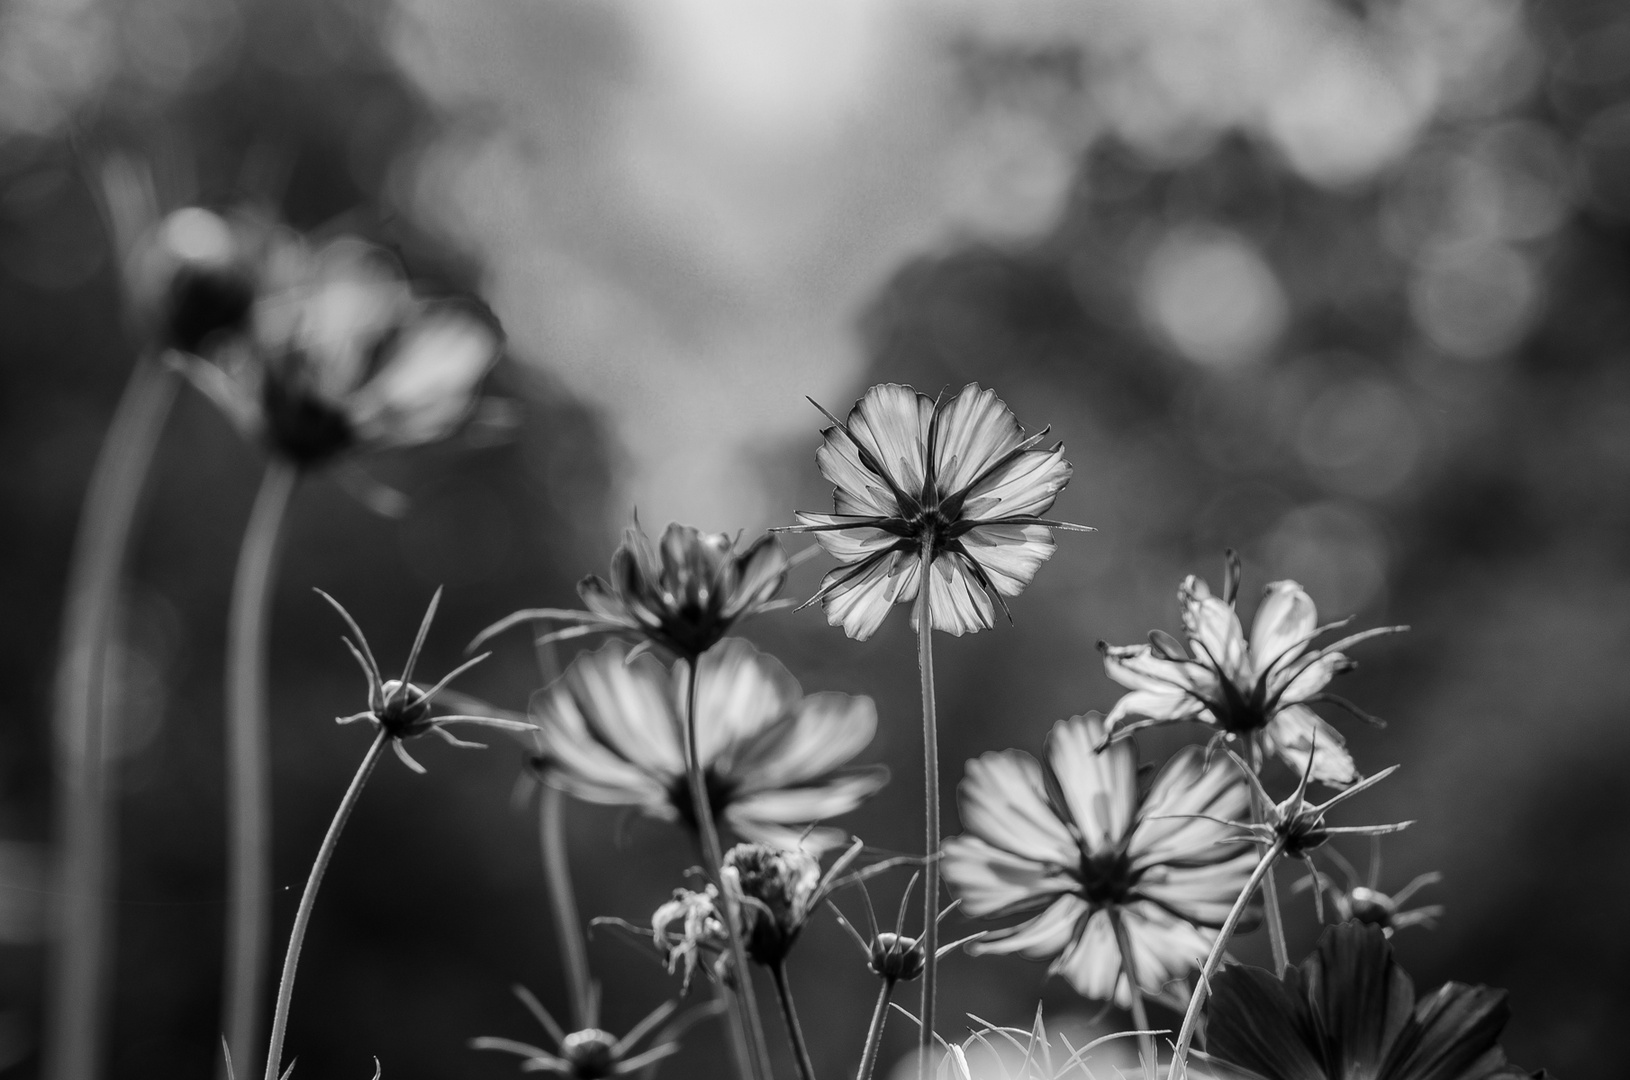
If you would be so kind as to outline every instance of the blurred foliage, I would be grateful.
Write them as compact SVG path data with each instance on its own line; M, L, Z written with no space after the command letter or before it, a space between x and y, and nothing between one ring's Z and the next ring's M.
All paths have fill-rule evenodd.
M1510 1057L1572 1078L1612 1075L1630 937L1618 912L1630 872L1630 814L1615 795L1630 743L1622 669L1630 627L1630 17L1608 0L1533 5L1416 0L1242 4L1227 17L1175 2L1098 7L1085 26L1043 4L1030 16L959 7L927 38L971 116L946 236L905 258L860 318L867 379L909 381L928 392L974 380L996 386L1027 425L1053 424L1077 470L1057 512L1101 531L1069 538L1014 609L1016 626L939 645L946 796L966 756L1011 745L1035 752L1052 721L1116 699L1091 644L1176 628L1175 585L1189 571L1216 578L1225 545L1244 554L1247 596L1277 576L1302 580L1326 613L1414 625L1409 636L1365 645L1345 691L1393 725L1380 733L1337 718L1364 769L1404 762L1366 811L1421 823L1388 844L1383 889L1439 868L1442 928L1401 934L1397 947L1423 987L1450 978L1511 988ZM397 250L412 273L443 288L483 291L489 250L399 196L407 163L437 139L498 124L478 106L432 101L387 47L396 9L382 2L140 0L129 4L19 2L0 11L0 497L6 511L0 675L12 689L0 709L0 1068L35 1069L50 785L48 699L65 562L87 473L133 353L86 163L116 151L150 162L169 205L262 203L299 228L356 231ZM498 445L451 444L366 463L413 499L404 521L376 518L328 477L307 484L295 501L273 624L279 918L289 918L308 859L364 742L327 719L355 709L360 681L312 584L336 593L360 619L387 669L401 660L430 590L450 589L425 663L450 666L474 631L518 605L569 603L574 579L605 564L627 465L600 412L568 397L536 342L519 341L495 388L524 403L519 434ZM132 576L120 689L119 966L111 1044L112 1075L204 1075L214 1067L222 915L221 629L236 546L260 461L202 401L186 397L166 438ZM524 980L552 1006L565 1003L516 747L426 756L428 778L383 766L343 841L312 930L290 1035L303 1072L365 1075L376 1052L390 1076L511 1075L513 1063L467 1051L467 1038L531 1030L507 986ZM920 802L915 669L903 611L870 644L857 646L809 612L763 618L746 629L812 689L873 694L883 721L874 752L896 780L846 824L879 850L914 850ZM646 919L695 860L658 825L573 807L573 851L586 913ZM858 1054L874 984L835 926L817 920L791 960L818 1070L834 1074ZM1095 1009L1022 960L947 960L941 1014L1028 1025L1037 993L1073 1039ZM818 416L751 457L780 516L827 504L813 461ZM591 945L616 1031L673 991L655 959L600 936ZM541 681L530 649L511 641L461 688L516 708ZM713 1075L714 1036L701 1030L666 1075ZM1292 907L1293 952L1315 941L1311 903ZM1165 730L1149 735L1151 758L1190 736ZM905 1053L910 1034L893 1024L884 1058ZM878 884L880 908L894 903L904 880ZM807 594L822 568L811 564L792 583ZM725 385L682 372L706 396Z

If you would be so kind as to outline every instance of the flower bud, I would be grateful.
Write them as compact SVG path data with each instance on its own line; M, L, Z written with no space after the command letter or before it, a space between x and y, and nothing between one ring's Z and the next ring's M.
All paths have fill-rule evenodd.
M742 918L747 936L747 952L757 962L771 967L784 959L802 928L820 883L820 865L815 857L801 850L786 850L763 844L738 844L726 856L722 873L733 878L742 899Z
M919 939L885 931L878 934L870 946L869 968L880 977L892 981L909 981L918 977L924 968L925 950Z

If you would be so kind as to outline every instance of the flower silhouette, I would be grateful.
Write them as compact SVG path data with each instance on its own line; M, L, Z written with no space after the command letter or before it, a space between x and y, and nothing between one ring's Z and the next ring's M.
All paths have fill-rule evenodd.
M731 638L697 660L697 744L713 813L745 838L786 847L802 844L814 851L830 847L842 837L836 829L818 829L803 837L805 825L850 811L887 781L884 766L843 767L871 741L877 723L871 699L836 693L803 694L796 680L776 661L742 640ZM654 817L695 826L680 732L687 678L684 660L669 668L649 654L632 656L626 644L613 642L577 657L560 679L534 701L543 747L541 773L545 780L588 802L639 807Z
M1381 928L1348 922L1326 929L1314 954L1280 979L1256 967L1234 965L1216 974L1207 1008L1206 1047L1209 1057L1255 1080L1496 1080L1516 1080L1531 1075L1507 1063L1497 1039L1508 1018L1504 991L1449 982L1418 1002L1411 978L1395 962L1391 945Z
M1234 606L1241 572L1237 556L1230 550L1223 596L1214 596L1204 581L1190 574L1179 588L1179 603L1190 648L1187 652L1171 636L1155 630L1146 645L1112 646L1099 642L1108 676L1131 690L1118 701L1105 720L1112 736L1151 724L1192 719L1216 727L1219 739L1247 741L1254 765L1265 754L1276 754L1300 775L1312 758L1312 779L1337 786L1351 783L1360 776L1338 732L1308 706L1322 702L1337 705L1367 720L1372 718L1325 688L1332 678L1356 666L1343 650L1367 639L1407 629L1403 627L1373 628L1313 649L1314 639L1349 620L1318 626L1315 603L1295 581L1277 581L1267 586L1247 641Z
M464 303L419 300L395 263L382 251L350 237L311 250L288 242L268 273L270 282L255 300L249 334L216 350L209 361L194 359L183 367L194 383L218 404L246 436L264 442L289 461L304 467L319 465L355 448L381 449L426 443L444 437L473 411L478 385L499 356L501 336L491 317Z
M871 387L843 421L822 409L831 422L816 456L823 475L835 485L834 514L799 512L789 531L809 532L842 565L828 574L809 603L823 602L830 625L842 625L849 637L862 641L875 633L893 604L917 597L925 552L931 564L929 601L932 627L958 635L992 627L996 605L1021 592L1056 548L1050 530L1084 528L1041 518L1072 475L1060 444L1039 450L1047 431L1028 437L997 394L972 383L948 401L936 402L907 386L889 383Z
M680 1048L677 1041L659 1036L660 1041L647 1049L636 1052L638 1046L672 1015L676 1008L675 1001L664 1002L620 1038L595 1026L567 1033L529 990L517 984L513 991L552 1039L553 1051L508 1038L484 1037L473 1039L470 1045L476 1049L508 1052L522 1057L522 1072L543 1074L568 1080L607 1080L640 1071L678 1052Z
M482 631L472 648L516 624L533 621L553 621L566 624L541 639L552 641L603 633L628 635L688 660L699 656L721 640L740 619L791 604L774 598L785 583L789 561L776 538L766 534L738 553L735 539L725 534L708 534L689 526L670 524L655 545L636 522L625 530L623 540L612 556L609 580L591 574L578 585L586 610L542 608L520 610Z
M943 873L968 914L987 918L1029 913L1034 918L969 946L972 953L1021 953L1034 959L1054 958L1049 972L1062 974L1085 997L1131 1003L1115 926L1117 919L1124 928L1141 991L1154 996L1198 964L1250 874L1256 859L1247 844L1232 842L1230 824L1248 808L1248 789L1233 764L1223 759L1207 765L1199 748L1184 748L1165 765L1144 797L1139 798L1136 753L1127 741L1104 745L1104 724L1094 713L1055 724L1042 762L1020 751L988 753L970 762L960 790L961 815L969 833L945 843Z

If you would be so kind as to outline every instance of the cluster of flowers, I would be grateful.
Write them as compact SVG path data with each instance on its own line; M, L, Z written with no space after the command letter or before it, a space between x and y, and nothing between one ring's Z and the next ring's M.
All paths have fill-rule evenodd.
M1524 1076L1500 1052L1503 994L1450 983L1419 1002L1391 952L1394 930L1432 921L1436 908L1403 909L1426 877L1389 896L1331 851L1343 888L1316 863L1331 836L1388 834L1409 825L1333 826L1326 815L1392 772L1363 776L1317 704L1372 718L1328 689L1358 643L1402 628L1375 628L1319 644L1346 620L1320 625L1313 600L1293 581L1268 584L1247 637L1236 607L1242 567L1230 552L1221 594L1193 575L1178 590L1185 642L1157 629L1143 645L1101 646L1106 673L1128 691L1106 714L1086 713L1055 724L1039 758L1014 749L969 761L958 799L964 834L940 836L931 634L987 630L1055 552L1054 532L1082 527L1044 517L1072 475L1061 446L1026 432L995 393L973 384L946 400L891 383L871 388L843 420L830 413L816 460L836 489L832 513L802 513L782 532L809 533L838 563L809 600L856 641L871 638L896 603L911 604L923 686L927 847L921 858L859 863L866 845L831 825L887 783L882 765L855 765L879 724L870 698L804 691L784 666L732 632L747 618L783 607L790 560L773 532L750 543L673 524L655 542L631 526L604 577L581 583L582 610L526 608L488 627L471 648L510 628L543 624L540 644L607 634L611 641L577 655L522 716L464 701L454 714L437 713L450 681L487 654L422 687L412 674L436 608L433 600L400 679L385 679L359 627L333 598L368 686L366 707L341 721L369 723L376 735L317 858L291 934L265 1075L277 1080L296 962L320 881L346 818L386 747L422 773L403 744L431 733L464 748L447 725L476 724L521 733L544 785L587 802L636 808L693 836L706 876L636 926L688 985L701 970L718 990L715 1004L683 1013L670 1001L620 1038L600 1029L587 970L573 972L574 1030L566 1031L529 991L517 991L549 1035L551 1048L490 1036L474 1045L518 1054L524 1070L587 1080L643 1071L676 1052L687 1025L723 1012L742 1080L769 1080L771 1063L752 981L755 967L769 973L802 1080L815 1080L785 964L804 927L828 905L881 983L857 1076L870 1080L895 988L920 979L922 1047L933 1049L935 963L950 949L1044 959L1082 995L1130 1011L1147 1080L1155 1080L1162 1060L1144 1006L1151 999L1184 1014L1168 1058L1170 1080L1187 1075L1202 1022L1207 1071L1263 1079L1485 1080ZM417 444L443 436L473 412L476 388L501 348L498 327L473 305L419 298L387 256L353 239L313 245L255 220L230 221L192 209L167 218L145 258L170 261L144 275L168 283L161 328L191 380L286 465L302 471L360 448ZM940 1056L942 1076L972 1078L981 1047L1028 1038L1019 1075L1052 1078L1086 1066L1089 1047L1069 1046L1058 1064L1039 1016L1029 1033L989 1026ZM1274 869L1286 857L1304 862L1322 921L1327 895L1340 919L1298 968L1287 958ZM908 863L925 881L921 931L907 933L910 884L893 929L882 930L868 898L865 934L828 903L837 893ZM1180 750L1143 784L1135 731L1181 720L1208 726L1210 742ZM1222 964L1233 933L1259 918L1268 924L1276 971ZM938 925L955 908L975 920L1020 920L941 946ZM1278 800L1265 787L1265 767L1277 759L1296 777L1293 790ZM570 899L569 870L556 852L554 895ZM1321 803L1307 795L1313 783L1336 790ZM942 878L957 903L939 908Z

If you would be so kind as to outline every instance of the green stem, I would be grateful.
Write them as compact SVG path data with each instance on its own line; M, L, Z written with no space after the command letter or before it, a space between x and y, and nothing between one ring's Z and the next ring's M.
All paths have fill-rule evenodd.
M91 1080L99 1071L105 985L104 965L113 937L105 899L112 891L114 866L108 770L107 702L109 655L130 539L153 456L176 394L177 379L157 355L144 355L133 367L104 439L86 490L69 568L53 712L57 780L56 817L59 832L58 891L61 898L50 978L48 1027L42 1074L52 1080Z
M1150 1028L1142 992L1137 976L1128 933L1120 909L1111 907L1108 912L1114 932L1131 998L1131 1013L1135 1029L1139 1032L1138 1039L1145 1080L1157 1080L1158 1056L1153 1036L1149 1034Z
M343 797L319 849L298 906L283 964L275 1009L264 1080L279 1080L281 1073L281 1058L298 961L317 893L342 831L389 739L385 728L380 728Z
M783 962L777 961L771 968L774 983L801 1080L816 1080L814 1069L796 1012L790 985Z
M1274 872L1270 866L1263 880L1264 916L1267 926L1275 974L1281 977L1289 966L1288 952L1285 931ZM1259 825L1267 820L1267 808L1253 788L1252 802L1254 819Z
M940 818L936 707L931 636L930 576L933 563L932 542L926 539L922 545L916 609L923 720L924 750L925 853L928 861L924 879L924 964L920 1013L919 1080L929 1080L932 1062L938 938L939 870L936 858L940 840Z
M879 1051L881 1038L888 1012L889 1003L896 980L884 978L872 1015L857 1075L857 1080L870 1080Z
M1220 963L1224 951L1252 897L1284 849L1284 839L1275 839L1258 863L1225 920L1201 971L1187 1009L1174 1050L1173 1060L1168 1075L1168 1080L1182 1080L1186 1075L1186 1061L1188 1049L1192 1041L1201 1008L1209 991L1210 981Z
M555 925L567 972L574 1029L581 1030L596 1027L593 989L584 935L572 885L565 816L566 794L556 788L544 783L540 801L540 837L545 874Z
M747 1050L748 1080L770 1077L768 1048L753 989L745 944L742 937L739 898L722 872L723 855L699 754L697 705L699 656L687 660L688 673L685 716L686 760L690 795L707 873L719 886L736 982L734 997L737 1007L729 1012L733 1025L739 1025L741 1039Z
M270 934L271 820L270 742L267 718L267 638L271 594L282 521L299 474L294 466L275 457L268 465L247 524L233 589L227 641L227 784L229 804L229 918L223 1020L231 1060L242 1063L259 1061L259 1021Z

